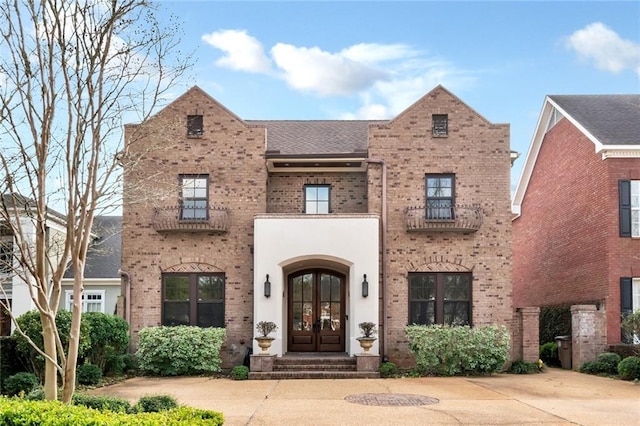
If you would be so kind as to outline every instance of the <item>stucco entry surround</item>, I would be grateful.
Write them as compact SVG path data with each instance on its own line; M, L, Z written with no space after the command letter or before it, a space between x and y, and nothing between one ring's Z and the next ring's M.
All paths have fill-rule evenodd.
M257 215L254 222L254 322L273 321L279 326L269 353L280 356L287 351L287 278L290 273L307 268L324 268L345 274L346 287L345 350L350 356L361 351L359 343L355 340L359 335L358 323L365 321L379 322L379 219L377 215L367 214L363 215ZM367 297L362 296L362 283L365 273L369 284L369 293ZM270 298L265 296L264 284L268 273L271 286ZM254 353L258 353L259 349L254 341ZM371 352L378 354L377 344Z

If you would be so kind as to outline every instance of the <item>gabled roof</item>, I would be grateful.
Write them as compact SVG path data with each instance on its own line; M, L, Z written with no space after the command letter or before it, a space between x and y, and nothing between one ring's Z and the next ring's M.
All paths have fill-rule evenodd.
M340 120L297 120L269 121L247 120L247 124L263 126L267 129L267 156L284 156L349 155L366 153L368 142L368 125L381 121L363 120L344 121Z
M607 158L640 158L640 95L550 95L545 98L543 105L516 189L512 203L512 211L517 217L521 213L520 209L545 135L550 127L550 123L557 122L559 118L566 118L594 144L594 152L602 154L603 160Z
M95 216L92 233L98 236L92 241L88 250L85 268L85 278L91 279L102 278L120 278L119 270L121 265L122 220L122 216ZM73 278L73 271L69 268L63 277L68 278Z

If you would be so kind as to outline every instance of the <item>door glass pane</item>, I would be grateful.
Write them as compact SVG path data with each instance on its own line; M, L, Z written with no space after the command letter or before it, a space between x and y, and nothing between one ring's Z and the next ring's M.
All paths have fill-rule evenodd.
M165 278L165 294L164 301L189 301L189 276L170 275L166 275Z
M292 301L297 302L302 301L302 278L303 277L299 276L292 279Z
M322 302L331 300L331 276L327 274L320 274L320 299Z
M335 302L339 302L341 297L341 281L339 277L333 276L331 278L331 301Z
M322 302L320 305L320 323L321 329L326 331L331 330L331 303L327 302Z
M306 331L311 331L313 323L315 319L313 315L313 310L312 303L310 302L306 302L302 304L303 320L303 330Z
M311 302L313 299L313 274L306 274L302 276L302 300L306 302Z
M341 305L338 301L338 303L332 303L331 306L331 321L332 331L336 331L340 330L341 326L340 322L341 318Z
M292 327L294 331L300 331L307 328L303 326L302 304L296 302L292 304Z

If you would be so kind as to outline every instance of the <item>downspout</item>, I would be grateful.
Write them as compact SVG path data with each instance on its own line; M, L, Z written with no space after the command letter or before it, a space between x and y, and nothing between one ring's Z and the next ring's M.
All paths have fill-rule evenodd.
M118 273L120 276L125 278L125 320L131 327L131 303L130 299L131 295L131 278L129 273L119 268Z
M388 360L387 346L388 330L386 324L387 290L386 280L387 282L387 172L386 163L381 159L367 159L366 162L369 163L380 164L382 168L382 183L381 206L381 230L382 234L381 243L382 280L381 284L382 296L382 322L383 332L382 347L383 361Z

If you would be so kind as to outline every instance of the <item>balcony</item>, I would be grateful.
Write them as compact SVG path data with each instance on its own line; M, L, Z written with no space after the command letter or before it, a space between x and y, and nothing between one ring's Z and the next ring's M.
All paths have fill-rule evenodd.
M477 206L456 206L444 208L442 207L425 209L425 207L410 207L405 210L405 227L408 232L453 232L470 233L478 231L483 221L482 209Z
M174 207L155 208L152 220L152 225L154 230L161 233L181 232L202 233L227 233L229 226L229 219L227 209L220 206L210 207L206 209L202 209L198 212L190 212L189 218L184 218L183 208L179 206ZM206 212L206 217L199 218L195 213Z

